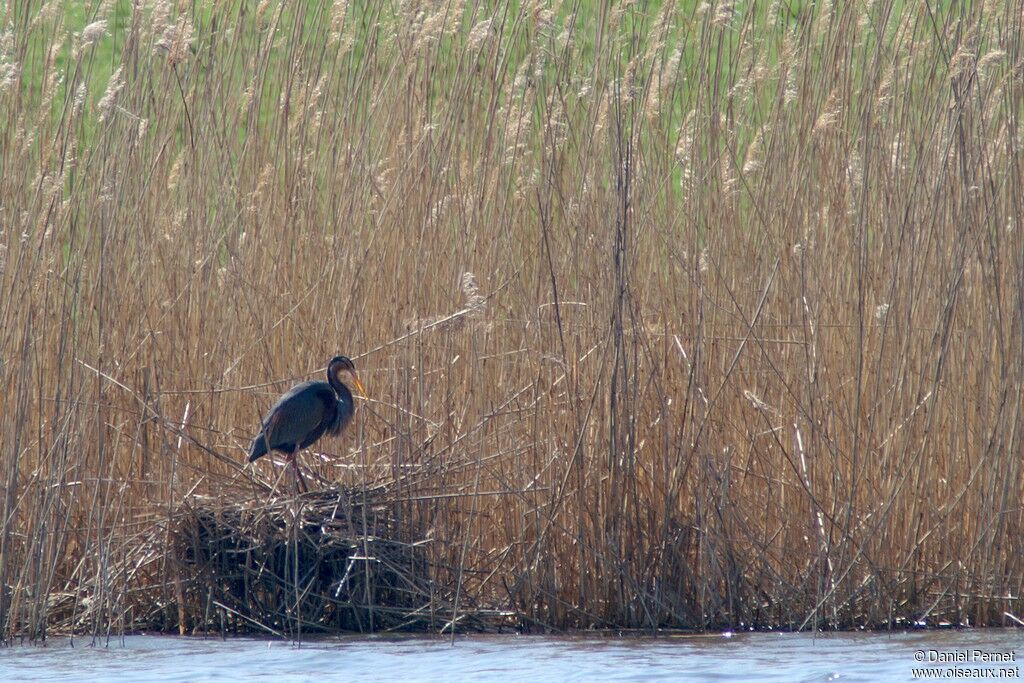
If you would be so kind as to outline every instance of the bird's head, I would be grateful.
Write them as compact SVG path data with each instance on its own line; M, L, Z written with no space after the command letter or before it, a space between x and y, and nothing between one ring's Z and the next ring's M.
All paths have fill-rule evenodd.
M353 362L347 356L336 356L328 363L327 373L329 381L333 386L340 384L355 387L362 398L366 398L366 392L358 376Z

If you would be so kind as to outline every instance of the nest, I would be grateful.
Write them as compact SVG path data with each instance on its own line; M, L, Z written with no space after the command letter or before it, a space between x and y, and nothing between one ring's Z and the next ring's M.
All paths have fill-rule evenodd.
M247 502L222 502L197 498L177 516L171 534L180 633L207 630L272 633L286 638L313 632L412 630L430 627L431 581L423 544L410 541L408 531L400 528L385 489L325 490L294 497Z

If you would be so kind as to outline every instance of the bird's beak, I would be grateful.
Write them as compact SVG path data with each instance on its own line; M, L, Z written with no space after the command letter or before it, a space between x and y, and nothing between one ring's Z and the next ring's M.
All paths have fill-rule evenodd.
M358 377L353 374L352 378L361 398L366 399L368 398L364 387L362 383Z

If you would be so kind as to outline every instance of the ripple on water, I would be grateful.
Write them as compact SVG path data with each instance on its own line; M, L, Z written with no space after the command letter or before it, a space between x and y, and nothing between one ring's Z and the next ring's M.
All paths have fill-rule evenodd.
M331 639L303 643L299 648L285 642L243 638L225 640L160 636L132 636L91 647L89 639L53 639L44 647L16 647L0 650L0 680L64 681L119 680L126 681L218 681L270 677L276 682L315 680L492 680L511 677L533 680L668 680L850 681L912 680L915 650L933 650L945 652L974 650L1024 652L1024 630L991 630L825 635L771 633L633 638L513 636L461 636L453 647L447 639L414 637L374 637ZM965 663L961 668L986 665Z

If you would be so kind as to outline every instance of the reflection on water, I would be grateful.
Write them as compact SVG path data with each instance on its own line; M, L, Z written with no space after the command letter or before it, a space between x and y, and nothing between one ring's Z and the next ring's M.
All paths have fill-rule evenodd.
M556 638L540 636L464 636L453 645L447 639L363 637L304 642L299 648L285 642L238 638L226 640L135 635L90 647L90 639L53 639L44 647L14 647L0 650L0 681L122 680L126 681L217 681L269 677L277 681L336 680L492 680L511 677L522 680L661 680L866 681L915 680L913 670L921 665L941 669L1008 669L1010 677L1021 677L1016 654L1024 655L1024 629L913 632L894 634L758 634L674 636L654 638ZM946 677L977 677L970 674L945 673ZM1013 660L1000 663L980 659L1006 659L1007 653Z

